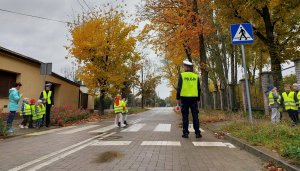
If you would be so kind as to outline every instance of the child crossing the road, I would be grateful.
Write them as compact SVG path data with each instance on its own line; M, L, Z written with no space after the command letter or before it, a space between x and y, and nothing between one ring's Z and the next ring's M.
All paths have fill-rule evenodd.
M115 125L119 127L123 127L125 126L122 121L122 123L119 121L124 119L123 118L122 114L126 108L125 104L121 98L121 95L117 95L114 100L114 113L116 114L115 121Z
M125 105L125 109L122 114L122 121L121 122L125 124L123 125L128 125L127 120L128 109L127 106L127 100L128 99L124 98L121 100L123 101Z

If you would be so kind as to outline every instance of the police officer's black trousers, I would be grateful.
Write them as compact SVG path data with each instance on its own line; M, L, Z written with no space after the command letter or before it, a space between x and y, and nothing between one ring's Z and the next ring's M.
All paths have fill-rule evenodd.
M189 134L189 129L188 131L189 123L189 109L191 109L193 120L193 125L195 132L195 134L199 134L201 133L199 129L199 122L198 113L199 115L198 105L197 101L193 100L182 100L181 103L182 120L183 124L183 134Z
M50 125L50 114L52 105L50 104L46 104L46 117L45 115L46 119L46 127L49 127Z

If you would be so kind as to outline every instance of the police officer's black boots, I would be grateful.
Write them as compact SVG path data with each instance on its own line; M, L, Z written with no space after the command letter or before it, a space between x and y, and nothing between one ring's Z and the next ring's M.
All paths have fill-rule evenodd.
M124 121L124 124L127 125L128 125L127 121Z
M188 138L189 137L188 134L185 133L181 136L184 138Z
M196 134L196 138L201 138L202 137L201 133L197 133L199 134Z
M118 127L120 127L121 126L121 122L118 122Z

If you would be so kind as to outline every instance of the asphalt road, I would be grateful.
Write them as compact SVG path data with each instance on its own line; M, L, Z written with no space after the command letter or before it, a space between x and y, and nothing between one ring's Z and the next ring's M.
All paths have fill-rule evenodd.
M105 121L98 123L91 123L70 127L48 130L4 140L0 144L0 170L8 170L12 171L25 170L38 170L49 171L70 170L75 171L80 170L84 171L103 170L151 170L216 171L257 171L262 170L262 161L258 158L245 151L240 149L225 141L215 138L211 132L203 130L201 139L196 139L192 131L188 140L181 137L182 132L178 125L181 121L181 118L173 112L172 108L155 108L137 115L132 115L128 117L129 125L124 128L118 128L114 127L113 121Z

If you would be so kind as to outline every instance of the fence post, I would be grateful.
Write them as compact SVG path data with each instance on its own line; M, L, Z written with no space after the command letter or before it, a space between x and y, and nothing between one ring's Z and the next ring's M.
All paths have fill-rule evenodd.
M300 58L297 58L293 60L293 61L295 65L295 71L297 79L297 83L300 83Z
M242 94L243 106L243 111L246 112L247 112L247 103L246 94L245 79L241 79L240 81L242 90Z
M264 98L264 107L265 115L269 115L270 114L269 111L268 99L266 95L265 94L266 90L267 92L267 86L274 83L273 82L272 72L263 72L260 74L261 80L262 92L261 92Z

